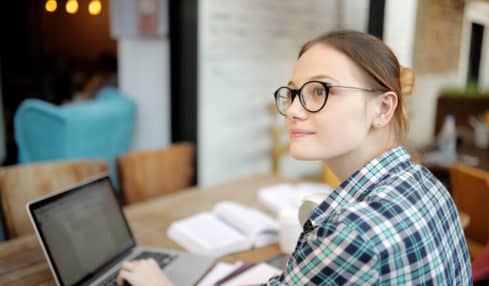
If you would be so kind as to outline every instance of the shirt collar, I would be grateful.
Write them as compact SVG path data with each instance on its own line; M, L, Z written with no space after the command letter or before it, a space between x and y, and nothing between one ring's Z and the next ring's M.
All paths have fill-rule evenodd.
M375 188L378 183L393 173L399 168L406 169L411 162L411 157L402 146L397 146L385 152L378 157L372 160L356 171L348 178L344 181L311 213L310 218L313 225L315 225L324 218L329 216L335 210L337 210L348 204L358 201L362 201L369 192Z

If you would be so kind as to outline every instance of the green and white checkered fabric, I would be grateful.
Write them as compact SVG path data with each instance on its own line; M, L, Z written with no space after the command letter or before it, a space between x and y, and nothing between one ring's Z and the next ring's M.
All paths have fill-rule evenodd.
M295 249L284 273L269 280L267 285L472 285L471 266L467 246L454 202L445 187L425 168L412 162L410 157L403 147L399 146L388 151L365 165L346 180L325 199L312 213L303 230Z

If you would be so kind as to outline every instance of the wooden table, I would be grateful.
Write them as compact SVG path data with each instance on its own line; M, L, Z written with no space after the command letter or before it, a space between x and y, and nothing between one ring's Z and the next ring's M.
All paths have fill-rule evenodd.
M287 181L289 180L275 176L263 175L259 175L216 186L205 188L192 188L174 194L125 207L124 210L138 244L146 246L153 246L177 249L183 249L167 237L166 231L171 222L201 211L211 210L214 204L222 200L233 200L268 212L257 200L256 191L261 187ZM29 235L0 244L0 286L15 285L55 285L48 265L36 238L34 235ZM241 260L248 262L261 262L281 252L277 244L276 244L271 246L233 254L222 258L219 260L230 262Z

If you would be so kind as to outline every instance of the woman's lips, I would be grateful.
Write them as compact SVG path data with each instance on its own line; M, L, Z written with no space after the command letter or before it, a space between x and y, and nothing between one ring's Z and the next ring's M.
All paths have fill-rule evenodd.
M289 132L289 136L292 138L298 138L307 136L312 135L315 133L313 132L301 129L291 129Z

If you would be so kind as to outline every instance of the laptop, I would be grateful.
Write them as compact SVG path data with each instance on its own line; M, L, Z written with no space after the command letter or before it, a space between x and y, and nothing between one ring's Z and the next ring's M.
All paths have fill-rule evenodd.
M191 254L186 252L169 249L139 247L136 243L117 197L109 176L105 174L101 176L92 177L76 185L28 203L26 208L57 285L116 285L116 280L122 261L152 257L156 259L163 271L174 285L195 285L215 262L215 258Z

